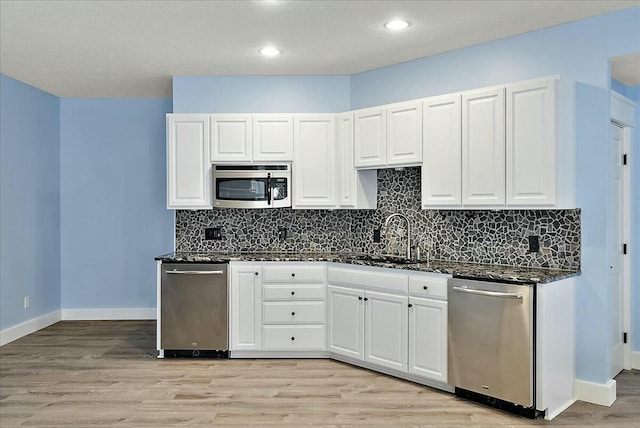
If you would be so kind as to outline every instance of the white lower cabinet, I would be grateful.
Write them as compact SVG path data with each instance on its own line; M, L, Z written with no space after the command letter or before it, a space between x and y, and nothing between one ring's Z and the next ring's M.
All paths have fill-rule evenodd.
M324 325L295 325L291 326L285 325L264 325L263 330L263 350L313 350L324 349L325 339L325 332Z
M366 291L364 301L365 311L365 361L402 372L407 372L408 310L408 297L376 292Z
M329 339L328 350L333 353L407 373L407 330L408 326L407 311L408 297L396 295L329 285L328 289L329 299Z
M328 341L328 349L331 353L348 357L359 360L364 360L364 305L362 304L364 296L364 291L350 288L328 285L328 322L329 326Z
M447 379L447 302L429 299L409 297L409 347L408 370L410 374L416 375L446 383Z
M230 268L231 276L230 299L230 351L262 350L262 266L258 264L246 264L236 265L232 264Z

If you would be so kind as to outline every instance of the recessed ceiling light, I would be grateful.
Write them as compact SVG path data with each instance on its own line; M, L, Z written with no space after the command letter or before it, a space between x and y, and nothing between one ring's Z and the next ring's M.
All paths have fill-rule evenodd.
M410 26L410 23L407 21L399 19L395 19L390 21L385 24L384 25L385 28L391 30L400 30L405 29Z
M283 52L282 51L272 46L268 46L261 48L258 52L262 55L264 56L271 57L279 55Z

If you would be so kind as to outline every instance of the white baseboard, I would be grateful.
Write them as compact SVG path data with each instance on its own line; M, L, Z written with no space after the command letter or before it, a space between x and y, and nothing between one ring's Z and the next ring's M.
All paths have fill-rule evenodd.
M92 309L62 309L62 320L149 320L156 319L157 312L156 308L94 308Z
M575 380L575 395L577 400L583 401L605 406L610 406L616 399L616 380L611 379L605 384L603 384L580 380Z
M30 320L4 330L0 331L0 346L4 345L32 333L49 326L61 320L61 310L57 310Z
M640 351L632 351L631 356L631 365L633 369L640 369Z

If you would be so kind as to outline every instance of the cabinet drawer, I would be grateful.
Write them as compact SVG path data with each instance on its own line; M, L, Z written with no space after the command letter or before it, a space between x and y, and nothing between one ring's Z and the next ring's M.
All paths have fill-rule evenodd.
M267 302L263 303L263 322L266 324L288 324L311 323L316 323L323 324L325 319L325 306L324 302L315 301L313 302Z
M447 281L450 276L422 275L411 275L409 278L409 294L420 297L426 297L437 298L447 300Z
M263 270L263 282L272 282L285 283L314 282L325 283L325 264L313 265L281 264L275 264L273 265L264 265Z
M285 285L265 284L263 287L263 300L325 300L325 284L297 284Z
M301 326L287 326L272 325L268 326L263 326L263 350L325 350L325 325Z

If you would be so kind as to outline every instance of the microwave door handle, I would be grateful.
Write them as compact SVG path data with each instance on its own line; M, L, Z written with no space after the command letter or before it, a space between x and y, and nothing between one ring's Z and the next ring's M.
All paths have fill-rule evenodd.
M271 205L272 194L271 183L271 173L267 174L267 204L270 205Z

